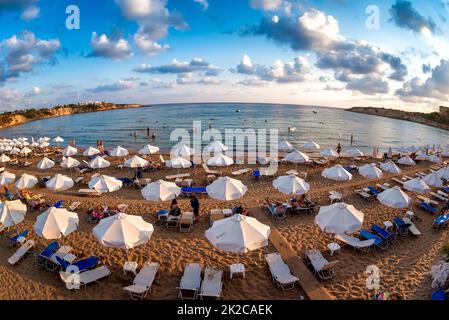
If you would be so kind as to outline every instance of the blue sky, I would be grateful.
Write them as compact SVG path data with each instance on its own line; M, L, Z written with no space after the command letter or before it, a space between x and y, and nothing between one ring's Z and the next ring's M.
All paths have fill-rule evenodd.
M423 111L431 111L449 99L449 2L445 0L418 1L398 0L369 1L359 0L156 0L0 0L0 110L48 106L87 100L105 100L120 103L134 103L208 102L217 101L268 102L333 106L337 107L374 106ZM68 16L65 12L68 5L76 5L80 12L80 30L68 30L65 23ZM367 19L376 24L377 16L379 28L367 28ZM374 11L365 12L370 5Z

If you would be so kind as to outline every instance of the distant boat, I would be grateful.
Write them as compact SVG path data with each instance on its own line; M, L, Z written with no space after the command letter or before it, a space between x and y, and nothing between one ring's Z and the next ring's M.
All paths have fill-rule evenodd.
M236 109L236 112L239 113L242 111L240 109Z
M313 113L315 114L319 113L318 112L314 110Z
M290 128L289 126L288 131L291 132L296 132L296 127L292 127Z

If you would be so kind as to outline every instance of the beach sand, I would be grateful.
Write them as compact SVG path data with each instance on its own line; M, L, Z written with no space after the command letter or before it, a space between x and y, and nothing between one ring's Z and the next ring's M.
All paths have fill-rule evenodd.
M270 179L255 180L249 175L237 177L250 189L242 199L225 203L205 197L200 198L200 221L191 233L172 232L156 224L155 212L169 207L169 202L154 203L143 200L139 190L133 188L125 189L97 198L78 197L73 190L54 194L43 188L36 188L30 191L43 194L49 205L63 199L66 203L81 201L81 206L76 210L80 218L80 228L63 240L63 244L71 246L78 257L96 255L112 270L112 276L99 284L91 285L85 290L71 291L67 289L58 274L38 269L33 265L34 259L30 254L18 266L10 266L6 259L13 254L15 249L7 248L7 240L0 240L0 299L129 299L122 287L132 284L133 276L123 274L122 267L127 257L124 250L105 248L92 236L92 229L95 225L87 221L87 210L99 204L112 206L124 203L129 205L127 213L141 215L145 221L153 223L155 230L150 242L128 251L129 258L141 264L148 260L160 263L160 277L154 282L152 293L145 299L176 299L178 286L185 264L195 262L203 265L223 268L225 272L222 298L227 300L246 299L297 299L304 294L300 288L288 291L282 291L274 285L264 259L265 254L276 251L272 244L265 248L240 256L223 252L211 246L204 236L205 229L209 228L208 213L215 208L229 208L241 204L251 208L261 207L267 197L284 202L289 198L275 190ZM420 238L399 237L393 246L384 251L376 250L366 254L357 252L345 246L340 253L329 258L340 260L336 268L337 275L333 280L319 282L334 299L370 299L372 292L365 288L366 266L373 265L379 266L382 290L388 291L392 299L429 299L432 291L427 273L432 265L441 259L443 245L448 242L448 230L433 231L431 227L434 217L414 207L415 214L422 220L416 223L422 234ZM335 190L343 193L345 201L365 213L365 228L374 223L382 226L384 220L390 220L397 215L404 216L405 210L396 210L383 206L378 201L366 202L353 193L355 189L391 180L392 175L386 175L382 180L370 181L356 174L351 182L334 182L321 177L323 166L282 165L279 169L280 175L291 169L309 173L307 180L311 184L310 198L322 205L329 204L328 191ZM327 254L326 245L333 240L315 225L313 216L289 216L286 220L270 222L300 256L303 249L316 248ZM206 185L204 170L199 166L191 169L165 169L144 175L154 181L171 174L190 172L196 186ZM37 159L27 159L33 164L26 168L6 165L7 169L18 176L24 172L42 177L61 173L69 175L69 170L60 168L58 164L52 169L40 171L36 169ZM120 177L133 177L134 169L119 170L116 166L123 161L115 158L110 168L102 169L100 173ZM229 279L229 264L242 262L246 269L246 278ZM39 211L29 211L25 221L16 230L31 229ZM432 163L426 162L414 167L402 167L404 174L412 175L416 172L428 170ZM31 232L31 236L37 243L35 251L41 250L48 242ZM219 169L224 175L243 167L257 168L252 164ZM180 198L178 202L183 211L191 211L189 198ZM355 164L370 163L373 159L363 159ZM352 164L352 160L340 159L341 163ZM90 173L85 175L85 181L89 181ZM156 162L159 157L151 156ZM73 170L72 177L78 177Z

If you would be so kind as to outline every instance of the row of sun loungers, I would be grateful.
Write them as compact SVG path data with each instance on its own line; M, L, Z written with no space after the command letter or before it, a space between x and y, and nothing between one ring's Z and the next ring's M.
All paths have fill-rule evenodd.
M196 299L199 297L200 299L209 298L220 299L222 291L222 282L223 270L205 267L203 279L200 278L203 271L202 267L196 263L191 263L186 266L178 288L178 298L183 299Z

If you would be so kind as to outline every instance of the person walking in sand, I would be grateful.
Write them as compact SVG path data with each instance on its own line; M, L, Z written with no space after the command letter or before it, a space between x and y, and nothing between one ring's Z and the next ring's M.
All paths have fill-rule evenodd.
M192 207L194 215L194 221L196 224L199 220L199 209L200 205L199 201L196 196L192 195L193 196L190 196L191 207Z

